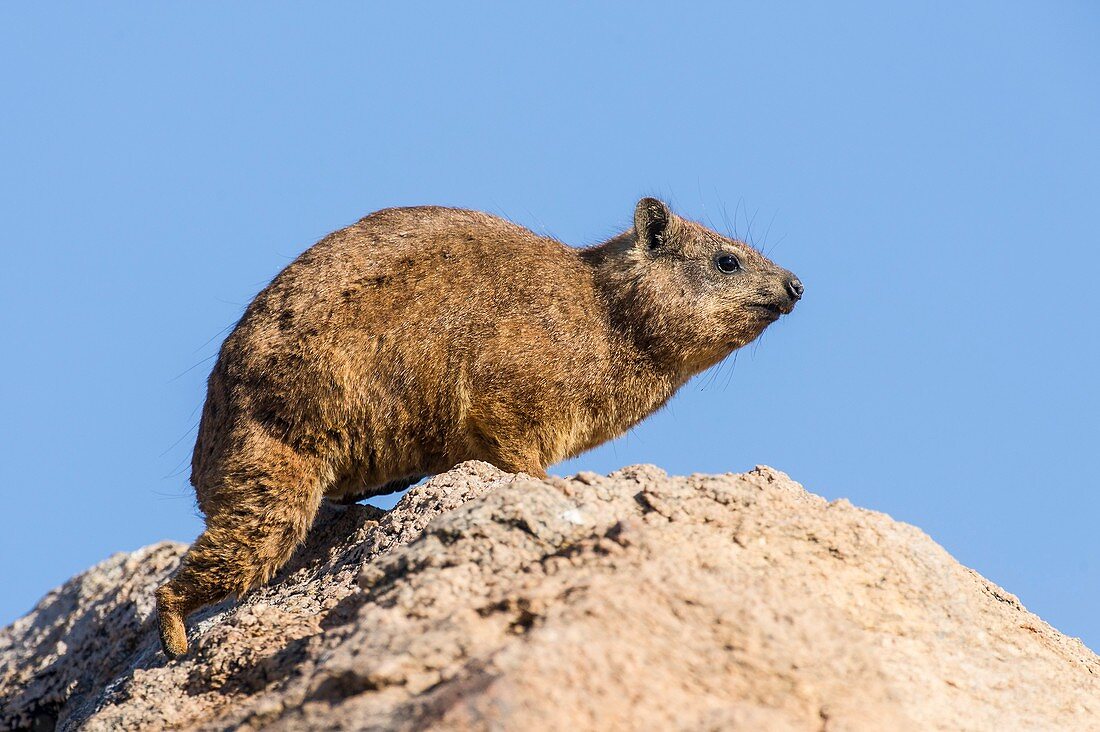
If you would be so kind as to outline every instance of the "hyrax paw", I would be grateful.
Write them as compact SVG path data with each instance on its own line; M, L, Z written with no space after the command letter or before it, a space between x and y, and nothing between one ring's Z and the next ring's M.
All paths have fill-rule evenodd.
M187 654L188 646L185 626L181 618L174 614L163 614L159 616L160 630L160 637L163 650L166 656L172 659L179 658Z
M163 587L157 591L157 617L159 628L159 633L163 651L170 658L178 658L186 654L188 649L186 630L182 616L176 609L176 604L169 588Z

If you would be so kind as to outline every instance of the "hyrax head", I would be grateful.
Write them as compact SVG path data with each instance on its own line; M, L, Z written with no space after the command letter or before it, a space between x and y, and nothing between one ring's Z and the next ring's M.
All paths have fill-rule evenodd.
M757 250L743 242L725 237L699 224L676 216L662 201L644 197L635 208L633 245L629 254L631 268L636 276L635 285L646 292L644 299L651 300L650 316L656 318L654 333L677 344L673 355L693 370L705 368L758 337L766 327L791 311L803 295L803 285L793 273L775 264Z

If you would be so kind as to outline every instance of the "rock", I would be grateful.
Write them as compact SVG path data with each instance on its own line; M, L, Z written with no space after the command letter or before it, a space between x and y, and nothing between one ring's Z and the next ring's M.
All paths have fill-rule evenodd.
M210 608L189 620L193 650L184 660L168 661L161 655L152 617L152 590L173 570L185 547L168 542L112 557L47 595L31 613L0 633L0 728L116 730L179 729L712 729L827 730L1100 729L1100 657L1026 611L1016 598L955 561L921 531L885 516L813 496L781 473L762 466L741 475L670 477L649 465L546 481L501 472L485 463L466 463L411 490L389 514L366 506L326 506L305 545L271 583L242 599Z

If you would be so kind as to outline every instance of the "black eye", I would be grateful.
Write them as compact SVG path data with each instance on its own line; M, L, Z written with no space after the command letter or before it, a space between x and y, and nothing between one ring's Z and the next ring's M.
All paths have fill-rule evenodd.
M719 253L715 259L715 265L720 271L727 274L737 272L741 270L741 264L737 257L731 254L725 253Z

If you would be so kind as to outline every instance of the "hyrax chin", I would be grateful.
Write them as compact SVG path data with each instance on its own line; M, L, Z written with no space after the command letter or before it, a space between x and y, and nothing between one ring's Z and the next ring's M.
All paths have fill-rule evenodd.
M685 381L756 338L803 296L801 281L751 247L674 215L664 203L647 197L636 205L633 228L600 245L578 250L486 213L435 207L382 210L322 239L281 272L252 302L223 346L211 375L190 474L207 524L173 577L156 592L161 639L169 657L187 652L184 619L196 609L264 583L284 564L310 528L322 499L347 500L390 492L468 459L486 460L506 470L544 476L548 466L614 438L664 404Z

